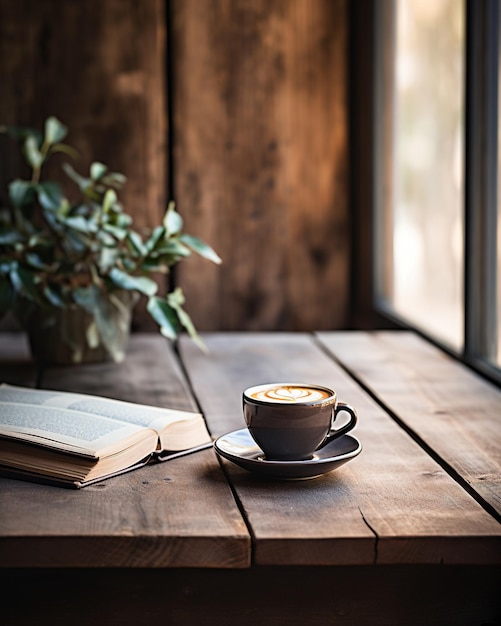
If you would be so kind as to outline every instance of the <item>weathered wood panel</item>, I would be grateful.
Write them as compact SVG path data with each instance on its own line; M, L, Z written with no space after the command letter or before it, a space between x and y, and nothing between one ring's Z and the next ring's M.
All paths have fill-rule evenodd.
M377 333L320 333L319 337L323 344L400 420L478 494L486 504L501 515L501 390L413 333L384 331Z
M133 214L138 228L158 224L166 204L166 153L165 24L164 2L157 0L138 2L134 0L71 0L63 2L51 0L0 0L0 124L41 127L47 115L55 115L71 129L67 141L79 150L80 157L74 166L85 174L92 160L99 160L128 176L128 183L120 196L126 209ZM10 142L0 135L0 199L5 196L5 182L19 176L21 163L17 153L13 156ZM140 327L152 327L140 306L135 317ZM59 162L49 172L59 174Z
M331 329L345 326L348 302L349 256L347 144L347 2L342 0L172 0L174 192L180 212L184 215L189 231L206 239L223 256L222 268L194 259L182 264L176 274L187 295L191 313L199 329Z
M236 567L247 567L250 563L250 538L213 451L209 449L197 453L150 466L77 490L71 490L0 478L0 565L6 567ZM133 337L126 362L122 365L108 364L49 369L44 372L42 382L45 388L100 394L136 402L194 410L195 406L170 346L158 336L137 334Z
M18 384L29 387L35 387L37 382L38 373L38 369L31 357L27 337L16 332L6 333L0 333L0 383L14 384Z
M200 329L326 329L346 327L348 313L349 255L347 120L347 1L331 0L172 0L168 17L162 0L57 1L53 0L0 0L0 123L39 126L49 114L55 114L71 128L68 140L82 153L76 167L84 171L95 158L128 175L129 182L121 197L140 228L157 223L166 205L169 166L166 82L167 69L166 18L172 19L172 113L175 124L170 137L174 150L174 188L178 207L186 219L187 230L209 241L225 260L221 268L196 258L180 265L176 276L188 295L188 309ZM8 144L0 137L0 180L2 184L19 174L20 157L7 158ZM151 329L155 326L140 305L134 317L137 329Z
M281 482L258 479L228 462L224 464L247 516L255 541L255 563L262 565L431 563L501 563L501 526L416 443L317 345L311 335L271 333L215 334L205 337L211 354L205 356L184 340L181 344L181 354L194 390L214 435L245 426L241 406L241 391L249 385L287 380L325 384L336 390L340 400L352 404L359 412L359 422L353 432L360 440L364 448L360 456L331 473L311 481Z

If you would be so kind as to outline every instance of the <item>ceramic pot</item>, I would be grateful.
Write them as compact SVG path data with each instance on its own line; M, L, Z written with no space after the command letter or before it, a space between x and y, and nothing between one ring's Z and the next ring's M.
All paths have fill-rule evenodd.
M83 309L74 305L65 308L49 307L43 308L28 306L25 312L23 324L28 335L29 343L33 358L41 363L67 365L71 364L103 362L112 360L119 361L123 360L130 333L130 328L133 308L138 299L137 294L126 291L114 292L123 306L116 307L113 314L113 350L108 350L102 341L95 345L97 335L93 317Z

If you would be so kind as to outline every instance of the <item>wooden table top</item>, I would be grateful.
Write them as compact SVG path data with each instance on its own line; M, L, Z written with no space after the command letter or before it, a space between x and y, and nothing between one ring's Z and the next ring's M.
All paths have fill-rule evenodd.
M362 454L329 474L307 481L278 481L259 478L229 462L219 460L212 449L143 468L76 491L0 478L0 567L246 568L252 566L319 566L439 564L501 565L501 482L500 477L501 391L411 332L400 331L289 333L220 333L204 335L210 353L205 354L184 337L176 348L156 334L139 334L132 337L125 362L37 369L30 358L24 336L14 333L0 334L0 382L95 394L147 404L202 411L213 438L244 426L240 394L246 386L272 381L291 380L320 383L336 389L339 399L356 407L360 418L353 433L363 444Z

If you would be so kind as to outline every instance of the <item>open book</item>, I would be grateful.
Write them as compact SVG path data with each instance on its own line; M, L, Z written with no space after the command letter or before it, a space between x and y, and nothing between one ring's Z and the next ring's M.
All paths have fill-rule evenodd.
M142 466L151 461L161 461L211 446L212 441L201 414L142 405L83 394L25 388L1 384L0 389L0 471L3 475L77 488Z

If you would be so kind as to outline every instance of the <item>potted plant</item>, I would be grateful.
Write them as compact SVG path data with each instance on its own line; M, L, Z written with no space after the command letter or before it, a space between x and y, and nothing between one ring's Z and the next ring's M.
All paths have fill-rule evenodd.
M172 267L195 252L215 263L222 262L214 250L199 239L183 232L183 220L171 201L160 224L144 233L135 230L132 218L119 203L118 192L126 181L125 177L99 162L92 163L88 177L81 175L67 162L63 164L64 172L75 185L75 196L69 199L59 182L42 178L42 169L52 155L59 152L74 156L75 150L63 142L68 129L55 117L48 117L42 133L26 128L4 127L0 129L18 141L31 171L29 180L14 179L8 186L8 206L0 210L0 319L8 310L12 312L29 334L31 348L35 358L51 362L80 362L108 359L122 361L128 336L132 308L141 296L147 300L146 308L166 338L175 339L183 327L199 345L203 345L184 306L184 297L179 287L161 296L153 276L168 273Z

